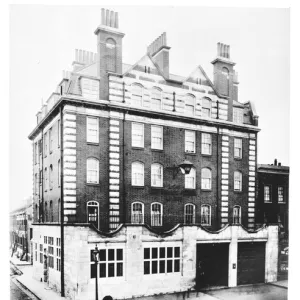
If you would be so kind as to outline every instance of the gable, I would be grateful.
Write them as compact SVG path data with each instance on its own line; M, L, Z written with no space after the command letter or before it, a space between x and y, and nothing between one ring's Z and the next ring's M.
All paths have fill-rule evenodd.
M201 67L197 67L189 76L186 81L187 82L198 84L202 85L211 86L211 85L205 73L199 68Z

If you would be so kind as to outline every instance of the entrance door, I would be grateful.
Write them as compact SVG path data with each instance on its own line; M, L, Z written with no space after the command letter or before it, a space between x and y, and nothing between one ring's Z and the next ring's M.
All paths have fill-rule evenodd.
M196 285L198 289L204 288L208 288L212 286L228 286L228 263L229 247L229 243L207 243L203 244L197 244L197 254Z
M255 242L251 243L245 242L239 242L238 245L238 253L237 276L237 284L240 285L244 284L265 283L265 242Z

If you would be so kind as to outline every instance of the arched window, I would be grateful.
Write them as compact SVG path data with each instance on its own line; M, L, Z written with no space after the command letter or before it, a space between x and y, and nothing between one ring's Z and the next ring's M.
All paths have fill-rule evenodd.
M50 200L49 209L49 221L52 222L53 222L54 218L53 217L53 204L52 200Z
M184 223L187 224L195 224L195 205L191 204L186 204L184 208Z
M189 174L185 174L185 188L188 189L194 189L196 188L195 184L196 186L196 169L192 167Z
M202 205L201 208L201 225L211 225L211 206L209 205Z
M209 189L211 189L212 177L211 170L207 168L203 168L201 171L201 189L211 190Z
M156 202L151 204L151 226L162 226L163 208L162 204Z
M151 165L151 186L156 187L162 187L163 185L163 166L159 164L156 163Z
M53 187L53 166L51 163L49 170L49 188L52 189Z
M162 90L160 88L154 87L153 88L151 94L151 108L157 110L161 110L162 106Z
M229 94L229 70L227 68L223 67L222 70L222 80L223 78L222 83L223 83L222 86L222 94L228 96Z
M233 224L241 224L241 207L236 205L236 206L233 207Z
M44 221L47 222L48 222L48 204L49 203L45 202L44 215Z
M116 42L112 38L108 38L106 41L106 55L107 53L106 60L106 69L107 71L116 72Z
M242 173L238 171L235 171L234 174L234 191L242 191Z
M95 201L88 201L87 204L87 219L88 223L94 224L93 225L97 228L98 228L99 222L99 203Z
M187 94L185 97L185 113L189 115L194 115L195 111L195 96L190 94Z
M134 106L139 106L139 107L143 106L143 86L139 84L134 83L133 85L132 83L131 95L132 93L131 100L131 104Z
M210 118L211 116L211 100L208 98L203 98L202 101L202 117L205 117Z
M99 160L95 158L88 158L87 161L87 183L91 183L98 184L99 182Z
M135 186L144 186L144 164L139 162L133 162L132 165L132 185Z
M132 202L131 217L131 223L134 224L143 224L144 222L144 204L139 202L134 202L133 204Z

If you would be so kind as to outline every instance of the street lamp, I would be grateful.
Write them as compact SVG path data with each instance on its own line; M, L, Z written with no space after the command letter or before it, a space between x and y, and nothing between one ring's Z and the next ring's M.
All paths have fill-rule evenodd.
M98 250L97 243L95 247L95 248L92 253L93 255L93 260L95 263L96 276L95 280L96 278L95 293L95 299L98 300L98 274L97 274L98 269L97 265L98 267L98 260L100 251Z
M191 170L192 166L193 168L193 163L189 162L191 161L186 160L185 159L182 163L177 166L171 167L168 168L173 170L173 178L174 180L176 175L180 170L182 174L189 174Z

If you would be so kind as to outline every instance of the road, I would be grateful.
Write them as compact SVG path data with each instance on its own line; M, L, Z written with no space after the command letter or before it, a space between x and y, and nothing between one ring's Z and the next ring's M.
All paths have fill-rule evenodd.
M15 278L16 276L20 276L11 268L10 269L10 299L13 300L38 300L38 299L22 286Z

